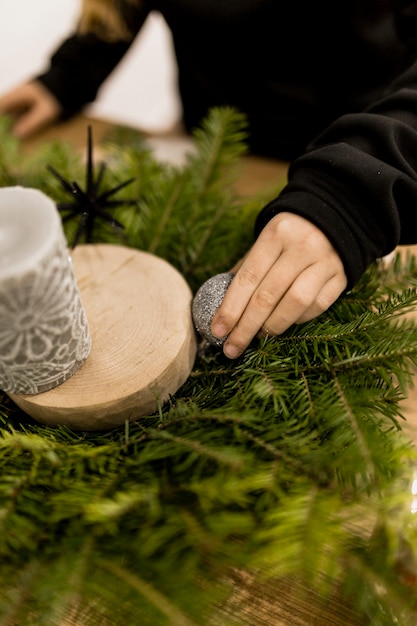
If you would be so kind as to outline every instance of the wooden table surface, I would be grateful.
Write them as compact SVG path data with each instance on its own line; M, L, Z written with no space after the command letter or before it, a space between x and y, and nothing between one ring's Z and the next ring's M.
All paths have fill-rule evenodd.
M330 596L324 605L315 594L297 581L287 581L279 583L265 583L261 585L244 572L236 575L236 592L224 609L226 615L238 616L240 626L365 626L364 622L359 621L355 616L354 610L341 601L337 594ZM253 195L269 187L273 188L280 181L286 181L287 163L250 156L244 157L238 192L247 195ZM92 126L95 144L99 144L112 127L112 123L79 116L47 131L25 143L29 150L47 141L58 139L70 142L81 149L86 146L86 130L88 125ZM410 391L402 410L407 421L405 428L417 439L417 385ZM401 248L417 255L417 245ZM60 626L83 626L68 623ZM220 614L218 626L223 626Z

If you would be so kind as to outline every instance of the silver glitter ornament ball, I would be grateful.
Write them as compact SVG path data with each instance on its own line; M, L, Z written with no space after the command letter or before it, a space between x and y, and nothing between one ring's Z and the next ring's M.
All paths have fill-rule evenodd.
M210 326L213 318L217 310L221 304L228 288L234 276L234 273L220 273L207 280L198 290L193 300L192 309L193 320L196 329L199 334L211 344L217 346L222 346L226 338L219 339L212 334Z

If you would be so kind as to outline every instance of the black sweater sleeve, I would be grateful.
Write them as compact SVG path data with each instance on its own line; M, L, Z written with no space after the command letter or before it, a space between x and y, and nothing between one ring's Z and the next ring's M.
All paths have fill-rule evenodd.
M120 61L129 48L133 40L146 20L149 10L144 8L126 10L124 17L131 35L131 39L112 42L104 41L93 34L80 35L75 33L65 41L61 45L51 57L49 68L42 74L36 77L59 101L63 110L63 117L68 117L76 113L86 104L94 101L100 86Z
M64 118L70 117L81 109L86 104L94 101L100 86L125 54L129 46L127 42L108 43L100 40L95 35L88 35L82 36L74 35L65 41L52 57L50 68L37 78L55 97L61 105Z
M254 229L256 236L276 213L287 211L301 215L313 222L327 235L342 258L350 287L358 281L369 264L394 249L396 245L417 243L417 62L391 88L385 97L362 112L345 115L339 118L314 141L304 155L294 161L290 167L288 184L281 194L260 212Z

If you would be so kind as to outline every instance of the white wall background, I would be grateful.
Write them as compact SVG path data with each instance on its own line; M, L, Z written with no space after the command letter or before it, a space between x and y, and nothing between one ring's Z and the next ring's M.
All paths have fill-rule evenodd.
M176 90L176 68L173 56L170 34L162 18L157 14L151 14L140 34L121 63L103 86L95 103L88 108L88 114L115 122L129 124L150 133L165 133L180 119L180 105ZM79 0L0 0L1 17L0 24L0 95L43 69L48 62L49 56L59 43L74 28L79 10Z

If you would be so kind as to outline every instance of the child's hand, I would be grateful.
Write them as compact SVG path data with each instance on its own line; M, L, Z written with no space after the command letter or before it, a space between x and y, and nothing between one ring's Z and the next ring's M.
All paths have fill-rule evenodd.
M58 120L61 114L61 106L54 96L39 82L33 81L17 87L8 93L0 97L0 114L12 116L14 118L13 131L17 137L24 139L34 134L42 129Z
M256 335L278 335L295 323L305 322L317 316L329 308L346 288L347 280L342 262L331 243L319 228L304 218L292 213L280 213L268 222L243 260L232 271L236 274L227 291L223 301L212 320L211 331L217 337L228 336L223 347L225 355L231 358L239 357Z

